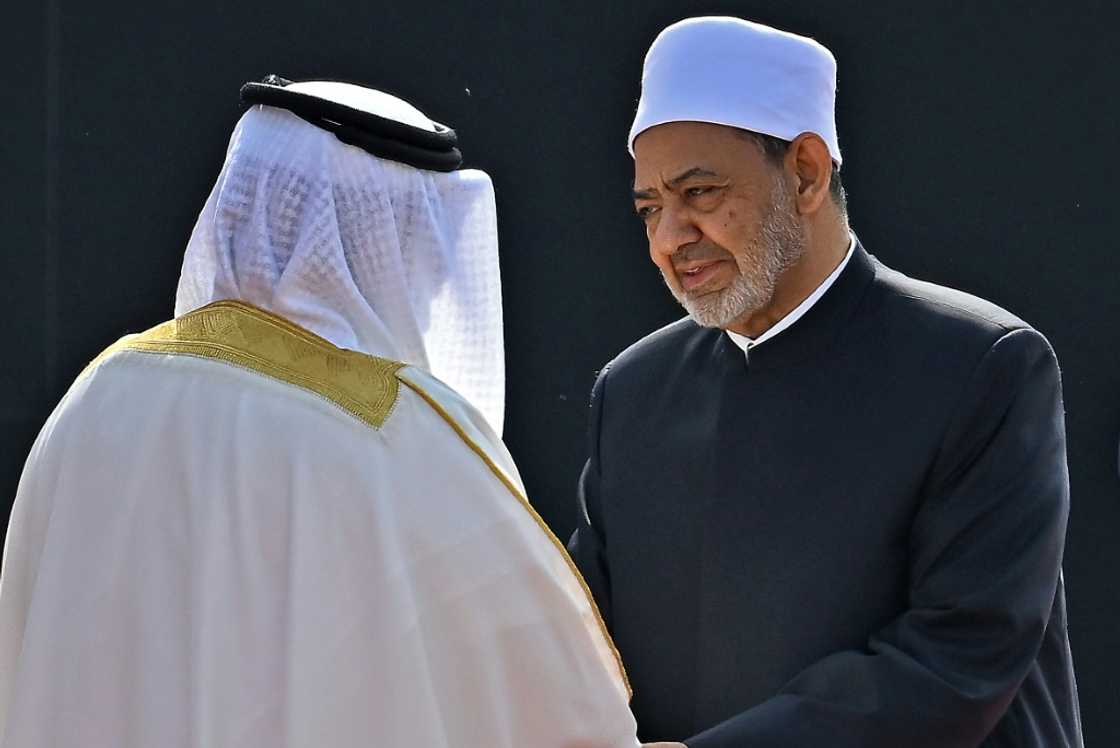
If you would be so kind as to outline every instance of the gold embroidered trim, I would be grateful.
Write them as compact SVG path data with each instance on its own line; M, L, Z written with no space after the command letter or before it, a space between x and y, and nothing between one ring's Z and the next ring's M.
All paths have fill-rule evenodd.
M475 442L449 413L431 396L418 385L407 378L398 375L397 379L415 392L429 404L451 427L456 433L482 460L490 470L503 484L529 514L556 548L579 583L591 607L598 625L614 657L629 698L633 696L632 688L620 654L607 628L597 605L586 581L561 541L557 538L532 505L519 489L491 458L483 447Z
M109 355L121 350L155 353L191 355L228 362L315 393L333 402L375 429L381 427L392 411L399 395L399 382L395 374L404 364L336 347L328 341L280 317L240 301L229 300L216 302L139 334L126 336L105 351L87 367L87 371Z

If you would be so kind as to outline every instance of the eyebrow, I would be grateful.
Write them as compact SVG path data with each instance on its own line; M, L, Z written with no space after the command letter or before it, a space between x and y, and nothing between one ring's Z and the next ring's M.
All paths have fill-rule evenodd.
M691 168L667 181L667 186L674 187L691 178L698 177L715 177L719 175L709 170L698 166ZM645 199L651 199L656 197L656 191L652 189L632 190L632 196L634 200Z

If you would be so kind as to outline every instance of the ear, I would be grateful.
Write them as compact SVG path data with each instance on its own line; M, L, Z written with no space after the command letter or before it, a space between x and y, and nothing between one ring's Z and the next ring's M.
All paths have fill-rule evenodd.
M799 213L809 215L817 212L825 202L829 194L832 166L832 161L827 146L821 138L814 133L803 133L791 142L786 155L786 169L792 171L797 189L796 202Z

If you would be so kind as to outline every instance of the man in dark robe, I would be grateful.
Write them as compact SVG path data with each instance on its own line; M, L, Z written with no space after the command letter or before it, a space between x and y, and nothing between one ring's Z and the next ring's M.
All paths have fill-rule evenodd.
M604 366L592 394L589 458L582 474L579 525L569 547L593 591L629 672L641 739L682 741L691 748L939 748L1083 746L1060 572L1069 502L1059 367L1047 340L1018 317L965 293L914 280L883 265L863 248L847 226L834 117L835 59L814 41L736 19L703 18L672 25L657 38L645 61L642 97L629 140L635 160L634 204L647 230L651 258L690 316L647 336Z

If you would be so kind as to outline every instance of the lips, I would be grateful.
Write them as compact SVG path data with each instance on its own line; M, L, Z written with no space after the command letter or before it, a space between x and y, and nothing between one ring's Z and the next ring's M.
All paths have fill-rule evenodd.
M693 291L710 282L719 274L720 268L725 261L721 260L709 260L684 263L674 268L682 287L686 291Z

